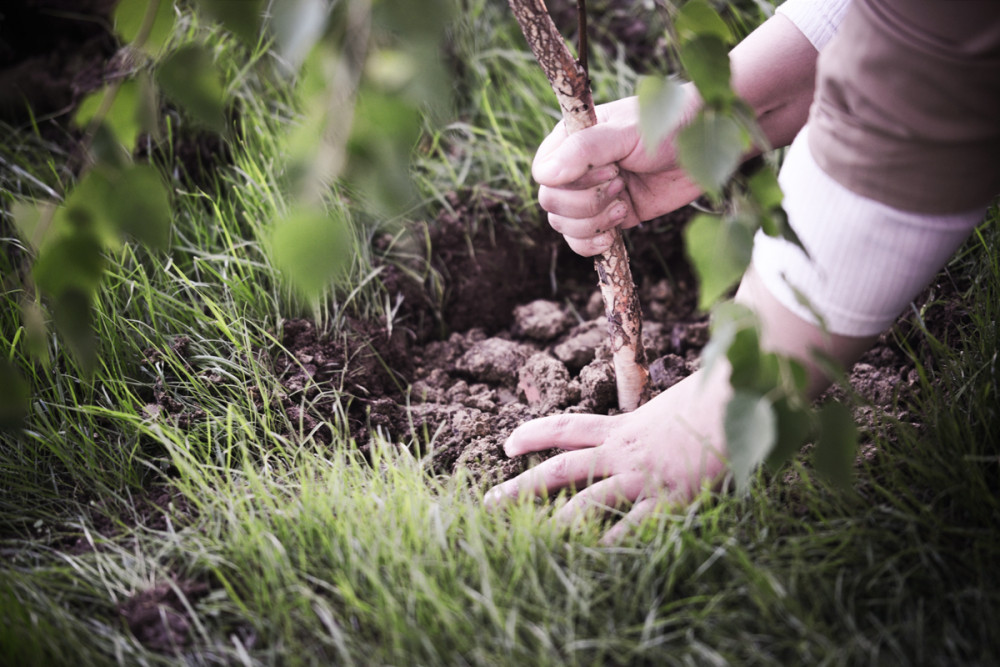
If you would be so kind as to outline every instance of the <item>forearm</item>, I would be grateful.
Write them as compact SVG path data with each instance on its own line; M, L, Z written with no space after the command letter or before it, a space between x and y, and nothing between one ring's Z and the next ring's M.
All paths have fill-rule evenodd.
M803 319L784 306L767 288L751 265L743 279L736 296L737 301L747 306L757 314L761 327L761 347L765 350L793 358L801 362L809 374L809 398L817 398L829 385L831 381L815 359L815 352L819 351L848 368L877 341L877 336L866 336L856 337L833 334L824 331L817 325Z
M730 51L733 90L754 109L760 126L773 147L787 146L806 122L814 91L818 51L802 32L786 17L779 14L769 19ZM756 147L757 152L768 147Z

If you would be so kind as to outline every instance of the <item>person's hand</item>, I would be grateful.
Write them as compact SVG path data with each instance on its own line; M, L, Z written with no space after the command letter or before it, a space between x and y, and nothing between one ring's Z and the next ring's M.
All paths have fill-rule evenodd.
M550 225L565 237L572 250L584 256L596 255L610 248L611 238L607 232L617 226L628 228L688 204L700 195L701 191L676 163L673 136L666 139L655 154L647 153L640 137L638 99L631 97L596 107L597 125L569 135L561 121L543 142L536 153L532 173L539 186L539 203L548 212ZM688 99L686 116L690 117L699 102L693 88L689 83L684 88Z
M654 510L660 502L686 503L699 493L704 483L719 481L726 470L723 426L723 414L731 392L726 371L720 362L708 379L701 370L683 380L633 412L612 416L581 414L554 415L527 422L514 430L504 445L505 452L511 457L555 447L568 450L545 461L517 477L493 487L483 499L487 506L496 507L519 498L544 495L569 487L579 490L555 515L555 521L568 524L591 511L632 503L628 515L605 535L604 542L613 542Z

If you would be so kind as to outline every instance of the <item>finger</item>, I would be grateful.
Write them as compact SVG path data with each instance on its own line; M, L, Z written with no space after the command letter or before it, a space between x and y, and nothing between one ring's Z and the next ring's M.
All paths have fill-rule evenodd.
M541 207L548 212L570 218L588 218L597 216L609 207L610 203L618 198L621 193L625 190L626 184L622 178L616 177L609 181L605 181L586 189L576 189L556 188L541 186L538 193L538 201Z
M606 533L599 542L605 546L617 543L640 526L645 521L656 514L657 510L689 504L694 496L689 488L660 488L657 493L648 497L642 497L634 504L629 513Z
M590 414L559 414L532 420L521 425L512 432L504 444L504 452L511 457L534 451L552 448L575 449L597 446L603 442L615 417Z
M567 236L565 237L565 241L572 251L581 256L586 257L593 257L607 252L613 246L613 236L609 233L603 233L596 236L585 239L579 239Z
M549 135L537 151L532 168L532 176L539 184L557 187L576 181L596 166L615 164L630 154L637 146L638 136L633 127L606 123L592 126L567 136L564 128Z
M612 473L612 464L604 454L604 450L593 450L565 452L542 462L517 477L495 486L484 496L484 504L492 508L521 497L544 496L568 486L585 486Z
M617 544L646 520L652 516L661 503L659 498L646 498L636 503L625 517L617 523L602 536L600 544L607 546Z
M562 525L569 525L590 513L596 512L604 512L634 501L642 494L645 484L644 473L628 473L614 475L593 484L579 492L554 514L553 520Z
M577 180L559 186L559 189L572 190L585 190L600 185L606 184L620 175L622 169L616 164L596 166L589 170Z
M630 213L629 203L625 197L619 197L609 202L605 208L592 216L570 216L549 212L548 219L550 226L556 231L566 236L579 239L585 239L604 233L624 224Z

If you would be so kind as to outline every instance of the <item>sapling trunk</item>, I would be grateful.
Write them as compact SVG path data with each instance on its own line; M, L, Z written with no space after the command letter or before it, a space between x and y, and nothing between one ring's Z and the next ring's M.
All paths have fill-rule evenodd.
M620 410L631 411L650 398L649 372L641 337L641 311L620 229L613 229L613 244L608 251L594 258L604 302L613 354ZM509 0L510 6L534 55L544 71L557 97L568 134L597 124L587 71L571 54L550 16L543 0Z

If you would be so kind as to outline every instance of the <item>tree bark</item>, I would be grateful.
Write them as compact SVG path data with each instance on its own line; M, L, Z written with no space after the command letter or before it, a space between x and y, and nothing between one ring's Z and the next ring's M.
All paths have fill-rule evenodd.
M631 411L649 399L651 391L647 361L641 337L642 315L620 228L613 229L613 245L608 251L595 258L595 265L604 302L613 354L620 410ZM571 54L551 18L543 0L509 0L510 6L532 51L547 77L559 103L568 134L597 124L587 72Z

